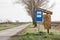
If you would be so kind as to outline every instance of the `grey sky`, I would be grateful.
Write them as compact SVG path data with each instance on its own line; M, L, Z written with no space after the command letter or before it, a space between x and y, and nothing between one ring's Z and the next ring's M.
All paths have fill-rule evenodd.
M28 21L32 21L30 16L29 16L24 8L25 7L21 4L14 4L14 1L16 0L0 0L0 20L4 20L8 19L13 21L17 20L25 22ZM55 0L56 1L56 4L54 8L52 8L54 9L50 11L53 11L52 20L53 21L60 21L60 17L59 19L60 15L59 12L60 14L60 8L59 10L60 6L60 0ZM51 4L54 0L52 0L52 2L50 2ZM50 6L52 4L48 5Z

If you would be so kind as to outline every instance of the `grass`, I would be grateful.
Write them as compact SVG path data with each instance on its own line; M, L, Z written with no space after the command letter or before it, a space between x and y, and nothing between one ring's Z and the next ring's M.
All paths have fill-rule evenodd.
M33 25L31 23L25 30L17 35L14 36L10 39L13 40L60 40L60 32L53 29L50 29L50 34L47 34L46 30L44 29L43 25L40 25L40 29L41 33L39 35L37 30L39 29L33 27Z
M15 27L21 25L19 24L0 24L0 31L3 30Z

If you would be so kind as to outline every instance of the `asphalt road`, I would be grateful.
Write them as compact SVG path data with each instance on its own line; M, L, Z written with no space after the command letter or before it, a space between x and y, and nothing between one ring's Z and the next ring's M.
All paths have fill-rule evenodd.
M14 28L3 30L4 31L0 31L0 40L9 40L11 36L15 35L19 32L20 32L30 24L24 24L22 25Z

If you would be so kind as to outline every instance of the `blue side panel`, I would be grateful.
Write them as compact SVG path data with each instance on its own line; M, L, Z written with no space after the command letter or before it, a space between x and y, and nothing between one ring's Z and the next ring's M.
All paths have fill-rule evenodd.
M36 13L35 18L36 18L36 22L42 22L43 20L43 12L45 11L41 10L36 10L35 13Z

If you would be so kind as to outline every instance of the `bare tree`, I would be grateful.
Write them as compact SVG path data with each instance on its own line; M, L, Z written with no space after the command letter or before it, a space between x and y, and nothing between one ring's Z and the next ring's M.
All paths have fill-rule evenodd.
M18 0L17 4L18 3L20 2L18 1L23 1L21 2L27 6L25 7L28 13L32 18L33 24L35 28L37 25L36 21L35 20L35 10L37 9L41 10L40 9L44 10L45 13L53 13L51 12L47 10L46 10L48 2L50 1L47 0ZM53 7L54 4L52 4L50 8ZM46 9L41 9L44 8Z

